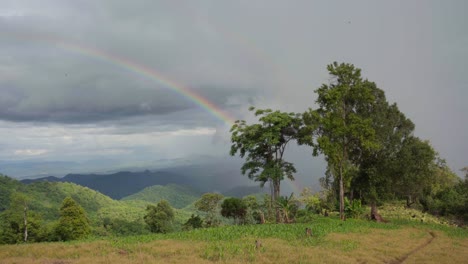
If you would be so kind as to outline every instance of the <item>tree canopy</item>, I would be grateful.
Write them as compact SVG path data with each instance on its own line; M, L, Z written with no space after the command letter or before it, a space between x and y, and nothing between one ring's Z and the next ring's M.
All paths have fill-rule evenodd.
M175 215L173 210L169 203L165 200L161 200L156 206L152 205L148 205L146 209L147 213L144 217L145 222L147 223L151 231L155 233L166 233L172 231L172 223L174 219Z
M316 90L318 109L304 113L304 121L307 127L315 128L315 133L305 134L300 142L308 144L314 147L314 154L323 153L328 164L328 169L339 183L340 196L340 217L344 219L344 203L345 181L349 182L356 171L361 154L365 151L381 148L376 138L376 133L372 125L372 119L367 115L361 113L371 110L376 105L376 98L375 93L377 89L375 83L365 80L361 76L361 70L350 64L335 62L327 66L331 79L330 84L324 84Z
M239 153L240 157L247 159L241 169L242 174L246 175L251 179L259 182L262 187L268 182L270 185L273 205L280 196L280 183L286 178L293 180L296 169L292 162L287 162L284 158L286 147L291 141L296 140L303 123L300 114L275 111L268 109L259 109L255 111L255 116L259 117L259 123L249 125L243 120L237 120L231 129L232 134L231 139L232 143L230 153L233 156ZM276 207L276 222L281 221L279 208ZM252 107L248 110L252 111L256 109Z
M198 210L206 213L205 220L205 222L206 226L211 227L219 225L220 221L217 216L219 209L219 205L222 200L225 197L221 194L217 193L204 193L201 198L195 202L195 206Z
M247 213L247 206L242 199L241 199L233 197L229 198L225 199L221 205L221 215L228 218L233 218L236 222L240 223L244 223L245 218Z

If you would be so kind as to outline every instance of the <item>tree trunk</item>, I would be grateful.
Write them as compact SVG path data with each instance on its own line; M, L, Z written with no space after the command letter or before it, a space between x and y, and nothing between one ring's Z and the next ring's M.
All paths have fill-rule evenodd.
M24 242L27 242L28 237L27 218L27 207L25 204L24 209Z
M280 209L277 205L278 198L280 197L280 182L278 181L273 181L274 191L274 203L275 207L276 223L280 223L281 221L281 213Z
M265 224L265 217L263 212L261 211L259 211L260 217L260 224Z
M274 181L270 179L269 181L270 185L270 198L268 214L268 219L271 220L272 218L274 204L275 198L274 199L275 195L273 182Z
M377 204L373 201L371 204L371 220L375 220L377 222L388 222L382 218L382 217L378 212L376 205Z
M344 213L344 186L343 179L342 164L340 164L339 174L340 178L339 186L340 190L340 218L341 220L345 220Z
M411 195L407 195L406 202L406 206L407 208L411 208L411 205L415 203L414 202Z
M340 189L340 219L344 221L345 220L344 209L344 192L343 171L343 163L346 162L348 157L347 152L347 146L348 142L345 134L343 137L343 151L342 156L339 163L339 169L340 183L339 181ZM347 127L346 119L347 117L346 103L344 99L343 98L342 105L342 111L343 124L346 129ZM349 90L349 85L347 90L346 94Z
M288 211L283 208L281 208L280 211L281 215L281 219L283 223L289 223L290 221Z

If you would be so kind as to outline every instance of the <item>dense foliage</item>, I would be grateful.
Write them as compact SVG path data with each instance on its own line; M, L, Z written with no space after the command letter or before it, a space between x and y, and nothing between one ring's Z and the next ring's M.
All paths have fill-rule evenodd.
M183 224L184 230L189 230L198 228L202 228L203 226L203 221L200 216L192 214L190 218Z
M247 206L242 199L231 197L233 198L229 198L225 199L221 205L221 215L228 218L232 218L236 221L234 222L241 224L241 223L245 223L245 220L247 212Z
M308 127L317 128L302 141L314 147L314 154L321 153L325 155L328 167L335 180L339 183L339 193L340 217L344 219L344 203L345 183L351 180L358 166L361 153L381 148L376 139L376 132L372 126L372 119L366 115L362 114L363 111L371 111L376 103L374 92L377 88L375 84L361 77L361 70L351 64L335 63L326 66L333 80L328 84L324 84L315 91L318 96L317 103L319 107L317 110L310 110L304 114L304 120Z
M0 174L0 212L1 212L7 209L10 202L11 194L16 190L20 189L21 185L21 183L11 178L4 175Z
M156 206L150 205L147 206L147 213L144 217L145 222L147 223L151 231L155 233L166 233L172 231L173 227L173 223L175 215L173 210L169 203L165 200L161 200Z
M10 199L10 207L0 215L0 244L6 243L8 244L24 242L35 242L47 240L44 228L42 226L42 219L39 214L29 209L29 205L31 201L28 197L21 193L13 192Z
M69 196L83 208L90 222L91 233L95 235L117 235L144 234L150 232L148 227L144 220L146 205L157 205L150 202L139 200L116 201L100 193L85 187L70 183L56 182L37 182L25 184L6 176L0 176L0 188L6 191L0 193L1 206L7 210L0 211L0 243L17 243L24 242L24 208L16 206L17 202L12 202L12 196L23 195L27 200L28 242L41 241L53 241L61 239L56 232L57 223L60 216L60 208L64 199ZM196 209L190 206L185 209L175 210L174 228L178 230ZM175 196L182 195L183 188L179 189L171 187Z
M224 197L223 196L222 194L214 193L204 193L200 199L196 201L195 205L196 209L204 213L206 213L204 221L206 226L208 227L212 227L217 226L220 224L220 220L218 216L220 203Z
M192 203L196 201L201 194L190 188L177 185L173 184L169 184L165 186L157 185L145 188L139 192L126 197L122 198L122 200L140 200L149 202L153 203L157 203L162 200L166 200L175 208L183 208Z

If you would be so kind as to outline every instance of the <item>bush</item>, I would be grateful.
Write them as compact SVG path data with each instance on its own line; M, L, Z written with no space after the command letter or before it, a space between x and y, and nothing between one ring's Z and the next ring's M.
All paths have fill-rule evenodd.
M131 235L137 235L149 233L149 231L147 227L144 222L140 221L129 221L122 219L115 219L105 218L103 221L103 228L105 229L105 233L110 233L114 235L122 236Z
M197 214L196 216L192 214L190 218L184 223L183 228L185 230L189 230L193 229L200 228L203 226L203 221Z
M345 216L348 218L361 218L361 217L364 213L365 208L362 206L361 201L362 200L356 199L355 199L350 202L346 196L345 198L345 209L344 207Z

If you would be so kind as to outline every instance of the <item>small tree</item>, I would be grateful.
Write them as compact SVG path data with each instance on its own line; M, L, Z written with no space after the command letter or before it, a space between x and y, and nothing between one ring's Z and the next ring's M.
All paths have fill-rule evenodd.
M285 196L281 196L277 201L277 206L280 210L283 221L281 222L290 223L294 222L298 209L298 202L295 198L292 192L289 197Z
M223 198L223 195L216 193L204 193L200 199L196 201L195 206L198 210L206 213L205 222L206 226L210 227L214 226L218 226L220 222L217 216L219 209L219 204Z
M145 222L147 223L151 231L155 233L166 233L172 231L172 223L175 217L174 212L172 208L169 203L165 200L161 200L156 206L150 205L147 206L147 213L144 217Z
M247 209L245 220L246 225L247 224L252 224L261 223L261 224L265 223L265 214L264 210L262 210L261 206L258 202L256 196L252 195L249 195L242 198L243 203L246 205Z
M237 120L231 129L232 134L231 139L232 143L230 155L234 156L238 152L241 158L246 157L246 161L241 169L242 174L247 174L250 179L260 182L260 186L264 186L268 182L270 186L272 204L275 204L280 195L280 183L286 178L294 181L294 174L296 170L293 164L284 160L285 151L288 143L296 139L299 131L302 126L301 114L280 112L269 109L264 110L259 109L255 111L255 116L259 117L260 124L247 125L245 121ZM281 221L280 212L276 206L276 220L278 224ZM252 107L248 110L252 111L256 108Z
M59 222L56 228L57 235L60 239L64 241L80 239L84 238L90 234L90 224L86 214L83 208L78 204L70 197L66 197L63 201L62 205L60 209L60 215Z
M323 203L318 193L314 194L311 189L312 188L306 187L301 191L301 193L299 199L300 202L305 205L306 210L317 214L321 214L322 212L322 203Z
M233 197L225 199L221 205L221 215L228 218L233 218L237 224L244 223L245 223L245 219L247 211L247 207L245 203L241 199Z

